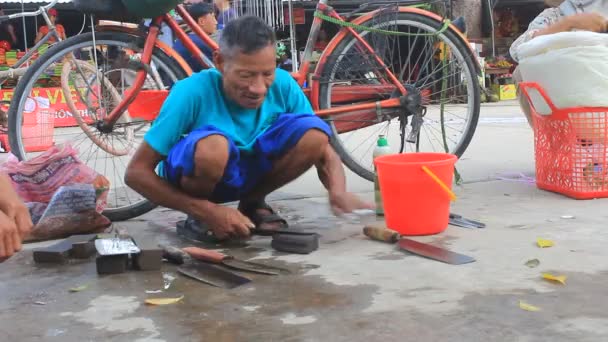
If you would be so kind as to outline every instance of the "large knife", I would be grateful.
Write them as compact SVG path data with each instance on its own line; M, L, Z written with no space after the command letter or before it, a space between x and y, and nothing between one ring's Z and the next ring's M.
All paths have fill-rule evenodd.
M399 248L413 254L450 264L457 265L474 262L476 260L471 257L428 244L405 238L400 238L399 233L382 226L373 225L364 227L363 232L365 235L374 240L390 243L398 242Z
M410 253L446 263L454 265L458 265L470 263L475 261L475 259L469 256L450 251L445 249L428 244L419 242L411 239L403 238L398 241L398 247Z

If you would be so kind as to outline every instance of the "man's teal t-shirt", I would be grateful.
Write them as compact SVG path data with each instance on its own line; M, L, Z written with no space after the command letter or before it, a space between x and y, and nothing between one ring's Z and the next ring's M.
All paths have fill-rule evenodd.
M163 156L167 156L174 145L184 136L196 129L207 125L211 125L217 128L230 138L241 151L245 153L251 152L254 142L276 119L279 115L287 113L298 114L313 113L311 105L299 86L289 73L277 68L274 82L270 87L266 97L261 107L257 109L247 109L241 107L226 97L223 90L221 73L216 68L202 71L176 83L164 103L156 120L144 137L145 141L156 151Z

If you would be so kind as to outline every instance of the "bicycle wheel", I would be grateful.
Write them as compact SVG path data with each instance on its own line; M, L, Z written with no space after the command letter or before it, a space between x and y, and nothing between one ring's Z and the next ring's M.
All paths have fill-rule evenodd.
M47 139L56 143L69 143L78 150L80 160L110 180L111 186L104 215L114 221L124 220L144 214L156 206L125 185L124 174L129 160L142 141L144 135L152 122L151 118L142 119L127 115L122 116L112 132L101 132L97 127L96 122L112 111L129 87L138 68L137 59L143 49L143 37L117 32L96 32L94 42L92 33L80 35L55 44L30 67L16 88L9 112L10 145L13 152L20 160L28 160L39 153L32 150L21 124L26 114L28 98L50 92L49 99L56 102L48 112L36 114L41 122L54 122L52 133L47 130L39 132L40 136L48 135ZM163 77L148 75L143 90L164 90L174 82L187 76L178 63L161 50L154 48L152 58L155 73ZM59 74L69 78L66 86L71 90L68 95L60 86ZM55 88L39 89L42 84ZM64 68L64 63L69 63L70 67ZM63 99L66 104L62 107Z
M415 142L409 143L405 140L411 133L411 125L405 125L403 109L377 109L337 115L327 118L334 133L332 144L348 168L363 178L373 181L374 173L372 154L379 134L386 135L394 152L450 152L460 157L468 146L474 134L478 120L480 107L480 92L474 60L468 48L451 29L443 30L443 23L421 14L401 11L395 7L378 12L363 21L360 25L368 27L375 31L359 31L360 36L373 48L374 54L370 53L352 34L347 34L337 42L319 71L319 106L324 109L356 104L374 102L400 96L396 86L391 82L375 57L379 57L410 93L418 97L423 115L423 122L418 135L413 134ZM407 35L393 35L389 31L407 33Z

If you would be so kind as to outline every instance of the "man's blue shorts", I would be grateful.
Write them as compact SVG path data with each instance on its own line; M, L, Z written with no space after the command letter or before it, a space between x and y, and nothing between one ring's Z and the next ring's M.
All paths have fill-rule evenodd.
M194 154L198 141L212 135L222 135L228 140L230 152L229 159L222 179L217 185L210 200L221 203L238 200L243 195L251 191L264 175L270 172L273 166L273 162L291 150L308 130L317 129L331 137L331 131L327 123L313 114L283 114L254 142L252 155L241 153L233 141L220 130L212 125L208 125L197 129L181 140L172 148L163 164L161 174L173 185L179 187L182 176L191 176L194 171Z

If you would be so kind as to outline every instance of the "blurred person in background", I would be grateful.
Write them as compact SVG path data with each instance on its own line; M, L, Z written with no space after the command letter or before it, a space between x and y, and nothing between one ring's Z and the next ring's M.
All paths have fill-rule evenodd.
M53 8L48 11L49 18L51 22L55 27L57 35L62 39L60 40L65 40L66 36L64 27L60 24L56 23L58 17L58 13L56 9ZM50 29L47 25L42 25L39 29L37 35L35 39L35 44L39 42L45 35L49 33ZM49 37L47 42L50 44L57 42L57 38L53 35Z
M238 17L237 11L232 7L229 0L213 0L217 10L218 29L222 30L229 21Z
M541 36L572 31L588 31L592 32L603 33L608 31L608 0L546 0L545 4L551 8L545 10L531 22L526 32L519 37L512 45L510 49L511 56L515 61L519 62L519 57L518 50L521 45L534 39ZM527 99L518 87L518 98L522 109L530 125L532 126L531 108ZM514 81L518 84L523 81L520 69L516 68L513 74Z
M14 26L8 21L3 21L0 25L0 47L6 50L10 50L16 46L17 42L17 38L15 32ZM0 8L0 16L5 15L4 11Z
M208 3L196 3L188 7L188 12L196 22L202 30L214 40L217 41L219 37L217 26L217 21L215 17L215 11L213 5ZM200 71L204 68L179 39L174 42L174 50L180 54L190 66L194 72ZM196 33L190 33L189 37L202 52L211 60L213 59L213 51Z

